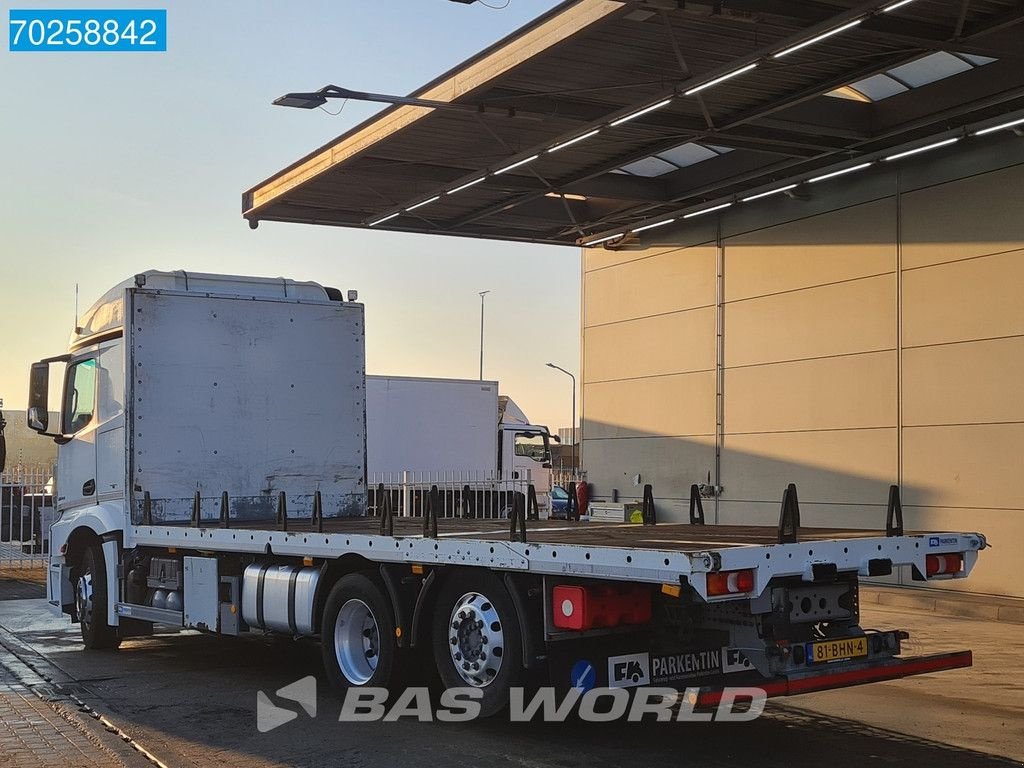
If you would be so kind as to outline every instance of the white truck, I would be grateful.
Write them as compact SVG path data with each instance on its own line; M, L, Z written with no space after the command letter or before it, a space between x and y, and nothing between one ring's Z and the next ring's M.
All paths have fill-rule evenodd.
M987 542L978 532L902 532L898 503L884 531L801 529L796 494L787 493L780 529L657 522L653 500L643 525L542 521L497 521L368 517L366 513L363 307L334 289L289 280L148 272L112 289L85 315L66 352L32 365L29 426L59 442L57 518L51 529L48 600L79 624L86 647L109 649L160 624L231 635L262 631L320 638L327 677L339 688L401 687L411 655L425 652L445 687L475 690L483 715L498 713L528 674L566 692L581 685L689 688L698 705L713 704L725 686L759 686L769 695L787 695L971 665L970 650L908 658L901 654L904 631L860 626L857 597L859 579L904 568L929 581L966 578ZM51 369L64 367L59 423L49 424L47 396Z
M436 484L447 494L446 507L459 507L459 496L465 486L478 495L501 493L503 499L514 493L523 493L532 484L541 508L547 507L551 483L550 433L546 426L531 424L523 412L508 396L499 395L498 381L370 375L366 376L367 461L371 500L379 483L391 490L405 490L400 508L412 507L409 487L421 488ZM506 504L496 507L502 512Z

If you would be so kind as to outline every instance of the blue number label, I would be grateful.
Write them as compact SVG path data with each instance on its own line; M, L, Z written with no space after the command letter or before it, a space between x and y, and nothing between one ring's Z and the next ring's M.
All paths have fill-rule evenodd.
M167 50L166 10L146 9L139 10L29 9L10 9L9 14L9 50L13 52L37 51L46 52L63 51L72 52L91 51L114 52L163 52Z

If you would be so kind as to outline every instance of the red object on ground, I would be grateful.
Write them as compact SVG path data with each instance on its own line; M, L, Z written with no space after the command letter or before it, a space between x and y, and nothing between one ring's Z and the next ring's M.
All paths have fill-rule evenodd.
M577 507L578 513L580 516L587 514L587 510L589 502L589 485L585 482L579 482L576 486Z

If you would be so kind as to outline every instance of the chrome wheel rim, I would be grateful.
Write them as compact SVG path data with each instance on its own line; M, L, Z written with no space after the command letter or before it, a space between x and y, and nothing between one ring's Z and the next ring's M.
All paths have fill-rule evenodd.
M92 617L93 603L92 573L87 571L80 576L77 583L76 592L76 608L79 620L84 629L88 629L91 624Z
M485 595L470 591L457 600L451 613L449 625L449 650L452 663L463 682L472 687L481 688L488 686L497 676L503 663L504 647L503 626L499 615L493 603Z
M379 662L380 642L380 633L375 617L367 604L360 599L350 599L342 605L335 623L334 638L336 658L342 675L353 685L364 685L371 679L377 668Z

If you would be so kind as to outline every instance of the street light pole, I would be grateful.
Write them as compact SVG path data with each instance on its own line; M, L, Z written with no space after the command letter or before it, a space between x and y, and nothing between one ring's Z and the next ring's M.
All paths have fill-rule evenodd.
M491 291L487 290L479 292L481 304L480 307L480 351L479 374L480 381L483 381L484 351L484 302L486 294L487 294Z
M577 458L576 419L576 378L573 374L561 367L550 362L545 364L551 368L555 369L564 373L570 377L572 381L572 423L571 427L572 451L572 459L573 471L578 473L579 468Z

